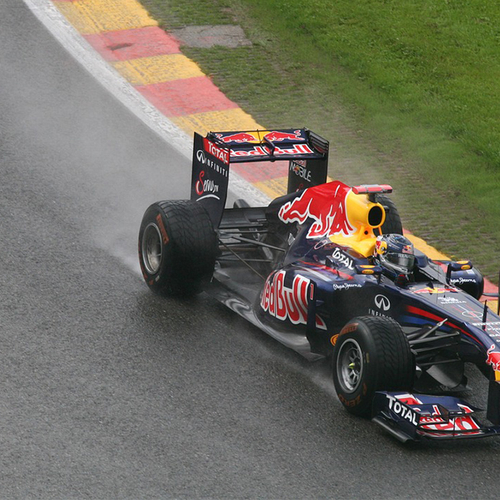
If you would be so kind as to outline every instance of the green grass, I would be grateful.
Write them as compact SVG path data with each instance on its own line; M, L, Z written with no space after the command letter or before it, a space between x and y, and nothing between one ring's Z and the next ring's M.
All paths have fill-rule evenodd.
M141 0L166 29L187 25L236 23L242 25L254 45L240 48L183 49L188 56L195 60L224 92L265 126L307 126L331 140L331 175L349 183L372 182L391 182L395 188L394 197L403 216L405 226L452 256L473 258L484 273L493 278L497 273L496 250L500 244L500 205L498 198L500 178L500 12L495 3L473 0L334 0L198 0Z

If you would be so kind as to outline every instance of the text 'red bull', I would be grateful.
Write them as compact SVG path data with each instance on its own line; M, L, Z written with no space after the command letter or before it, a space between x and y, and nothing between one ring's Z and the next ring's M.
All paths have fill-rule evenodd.
M260 302L262 309L278 319L284 321L288 319L294 324L307 324L307 316L308 306L307 291L311 283L309 279L299 275L295 276L291 288L286 287L284 283L286 271L280 271L267 277L265 286L262 293ZM326 324L317 314L316 319L316 326L321 329L326 329Z

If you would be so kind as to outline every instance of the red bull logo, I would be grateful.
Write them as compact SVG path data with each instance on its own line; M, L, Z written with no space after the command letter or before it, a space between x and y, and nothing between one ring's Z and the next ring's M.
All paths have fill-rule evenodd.
M307 189L298 197L291 201L284 204L279 211L279 217L283 222L288 223L294 222L303 223L309 218L315 221L308 230L307 238L326 237L339 233L349 237L355 230L350 223L347 216L346 203L346 198L351 188L337 180L326 184Z
M277 145L273 151L273 156L288 155L313 155L314 151L306 144L294 144L290 147L278 147ZM271 153L270 148L263 146L256 146L251 149L241 150L235 145L231 152L231 157L250 157L269 156Z
M267 277L265 286L262 292L260 304L263 310L267 312L272 316L282 321L289 320L294 324L307 324L307 318L308 304L307 291L311 283L309 279L299 275L295 276L291 288L286 287L284 283L286 271L280 271ZM321 329L326 329L326 324L317 314L316 319L316 326Z
M277 142L287 140L294 141L298 141L305 140L302 135L300 130L296 130L292 133L288 133L280 131L272 131L267 133L264 137L264 139L273 142Z
M419 399L412 394L407 393L405 394L401 394L393 396L399 401L407 405L419 405L424 404Z
M496 347L493 343L489 349L488 348L487 355L486 364L491 365L494 371L500 371L500 352L496 351Z
M215 134L218 139L225 143L229 143L234 142L239 143L258 142L258 138L251 134L247 132L242 132L226 135L219 133Z

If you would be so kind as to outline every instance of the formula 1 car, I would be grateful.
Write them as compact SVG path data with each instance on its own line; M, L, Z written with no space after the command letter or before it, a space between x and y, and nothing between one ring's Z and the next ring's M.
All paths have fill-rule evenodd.
M155 293L188 296L204 290L267 333L310 360L330 357L334 385L342 405L353 415L368 416L402 442L421 439L476 438L500 435L500 317L478 300L483 295L483 278L469 261L434 261L405 242L397 256L411 263L408 274L391 275L381 258L387 249L386 235L404 240L400 215L388 195L393 189L387 185L364 185L351 187L339 181L327 181L329 142L307 129L208 133L205 138L195 133L190 200L156 202L144 214L139 236L139 262L146 283ZM241 199L231 208L226 207L230 165L237 162L288 161L288 192L264 207L253 207ZM489 382L486 424L476 415L480 410L459 397L467 382L464 372L464 363L474 363Z

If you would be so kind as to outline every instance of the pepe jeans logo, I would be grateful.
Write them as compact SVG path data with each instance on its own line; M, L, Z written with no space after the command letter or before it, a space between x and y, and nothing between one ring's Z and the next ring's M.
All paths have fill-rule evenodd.
M380 310L385 311L385 312L389 310L391 306L391 304L388 298L383 295L380 295L380 294L375 296L374 302L376 307Z

